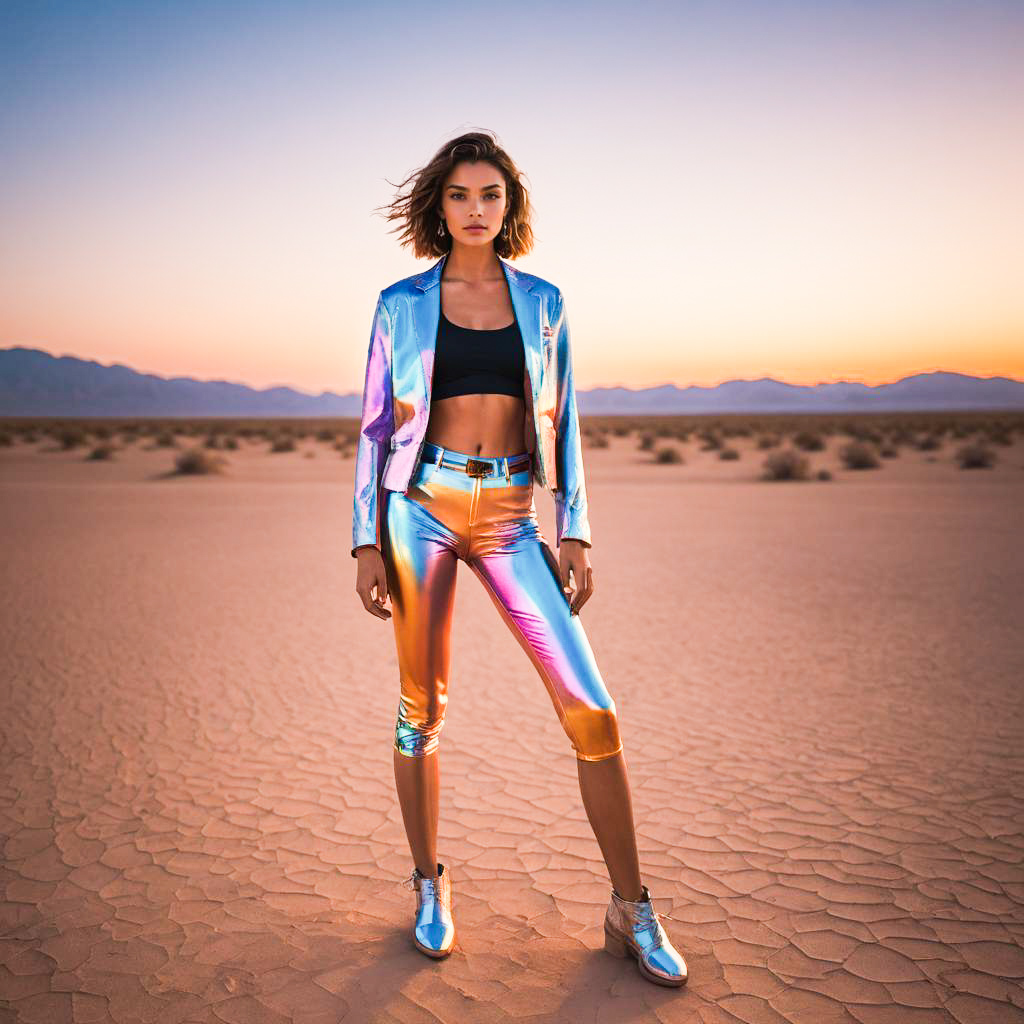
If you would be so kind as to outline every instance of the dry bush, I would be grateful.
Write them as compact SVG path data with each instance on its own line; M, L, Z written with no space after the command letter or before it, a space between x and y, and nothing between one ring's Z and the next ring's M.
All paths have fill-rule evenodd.
M817 471L816 478L823 481L828 481L833 479L832 473L826 468L822 468Z
M103 443L93 448L86 458L89 460L108 460L112 458L115 450L114 446L109 443Z
M996 460L995 452L981 441L964 445L955 453L961 469L991 468Z
M928 434L916 441L915 447L920 451L932 451L940 449L942 444L942 440L940 436L936 434Z
M584 440L587 446L592 448L605 449L610 447L610 442L606 432L601 431L584 432Z
M0 447L11 447L13 444L13 438L8 432L0 432Z
M764 434L759 437L757 443L757 448L760 450L766 450L777 447L781 441L777 435Z
M728 461L737 460L740 458L740 454L738 450L732 447L724 447L719 452L719 459Z
M208 451L201 447L193 447L180 452L175 459L175 472L179 474L199 475L221 473L227 462L224 458Z
M159 433L154 437L153 446L157 448L166 447L177 447L177 442L175 436L172 432L164 431Z
M54 436L64 450L69 450L82 445L87 441L87 434L80 427L65 427L59 429Z
M840 457L847 468L857 470L878 468L881 464L873 449L867 444L861 441L853 441L841 446L839 453Z
M290 452L296 450L295 442L291 435L280 435L273 439L270 449L270 453Z
M656 451L654 460L656 464L680 464L684 461L681 453L675 446L663 446Z
M638 443L638 448L642 451L652 451L656 440L654 433L645 432L640 435Z
M824 440L819 433L813 431L801 430L796 433L793 438L793 444L802 451L821 451L825 449L825 444Z
M764 472L762 479L775 481L796 480L807 480L810 470L810 464L808 458L793 448L786 448L772 453L766 457L763 463Z
M894 444L885 441L879 448L878 452L880 457L889 459L896 458L899 453L898 447Z

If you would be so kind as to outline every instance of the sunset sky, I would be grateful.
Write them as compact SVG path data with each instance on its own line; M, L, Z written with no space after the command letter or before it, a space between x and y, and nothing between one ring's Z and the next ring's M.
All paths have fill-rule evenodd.
M457 3L195 2L7 2L0 11L0 348L23 345L156 373L339 392L361 391L370 323L380 288L432 265L401 248L376 208L448 138L471 129L492 129L524 171L536 215L537 247L514 264L556 283L566 295L578 387L704 384L767 375L800 384L839 379L878 383L934 368L1024 378L1024 6L1015 0L804 2Z

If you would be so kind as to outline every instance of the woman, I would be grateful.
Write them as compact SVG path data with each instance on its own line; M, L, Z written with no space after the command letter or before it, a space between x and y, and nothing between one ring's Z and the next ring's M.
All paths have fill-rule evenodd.
M537 669L576 754L582 799L614 885L605 919L606 949L618 956L634 955L645 978L672 986L687 982L686 963L667 938L640 877L630 793L613 700L602 679L578 613L595 589L587 550L591 545L568 327L562 293L546 280L514 269L500 257L520 256L532 247L529 200L515 165L489 134L473 132L450 141L413 177L410 192L391 203L388 219L399 219L417 257L440 256L432 269L390 285L379 296L370 339L356 464L352 554L358 561L356 590L370 614L393 619L401 683L394 747L394 771L414 868L406 884L418 893L413 944L428 956L447 956L455 944L450 872L436 857L439 792L438 744L447 705L450 628L458 559L469 564ZM555 496L557 560L539 530L533 496L534 480Z

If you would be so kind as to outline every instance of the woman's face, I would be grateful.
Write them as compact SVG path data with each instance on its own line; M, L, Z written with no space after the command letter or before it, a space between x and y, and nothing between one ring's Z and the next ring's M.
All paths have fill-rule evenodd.
M445 180L442 195L441 215L455 243L471 246L490 245L502 228L507 199L504 178L500 171L491 163L463 161L455 165Z

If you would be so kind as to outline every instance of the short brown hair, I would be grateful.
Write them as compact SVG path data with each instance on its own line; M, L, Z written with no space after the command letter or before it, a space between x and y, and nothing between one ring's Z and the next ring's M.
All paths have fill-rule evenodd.
M514 258L529 252L533 246L533 234L530 222L532 211L527 190L520 180L521 172L491 132L473 131L459 136L445 143L425 166L415 171L397 188L403 188L411 182L411 188L404 194L400 192L392 202L381 208L388 211L385 219L399 221L399 242L404 246L411 244L415 258L439 257L451 251L452 239L449 231L442 237L437 233L441 220L438 213L441 204L443 183L451 169L462 161L491 163L500 171L505 181L507 199L506 226L493 241L495 252L501 257Z

